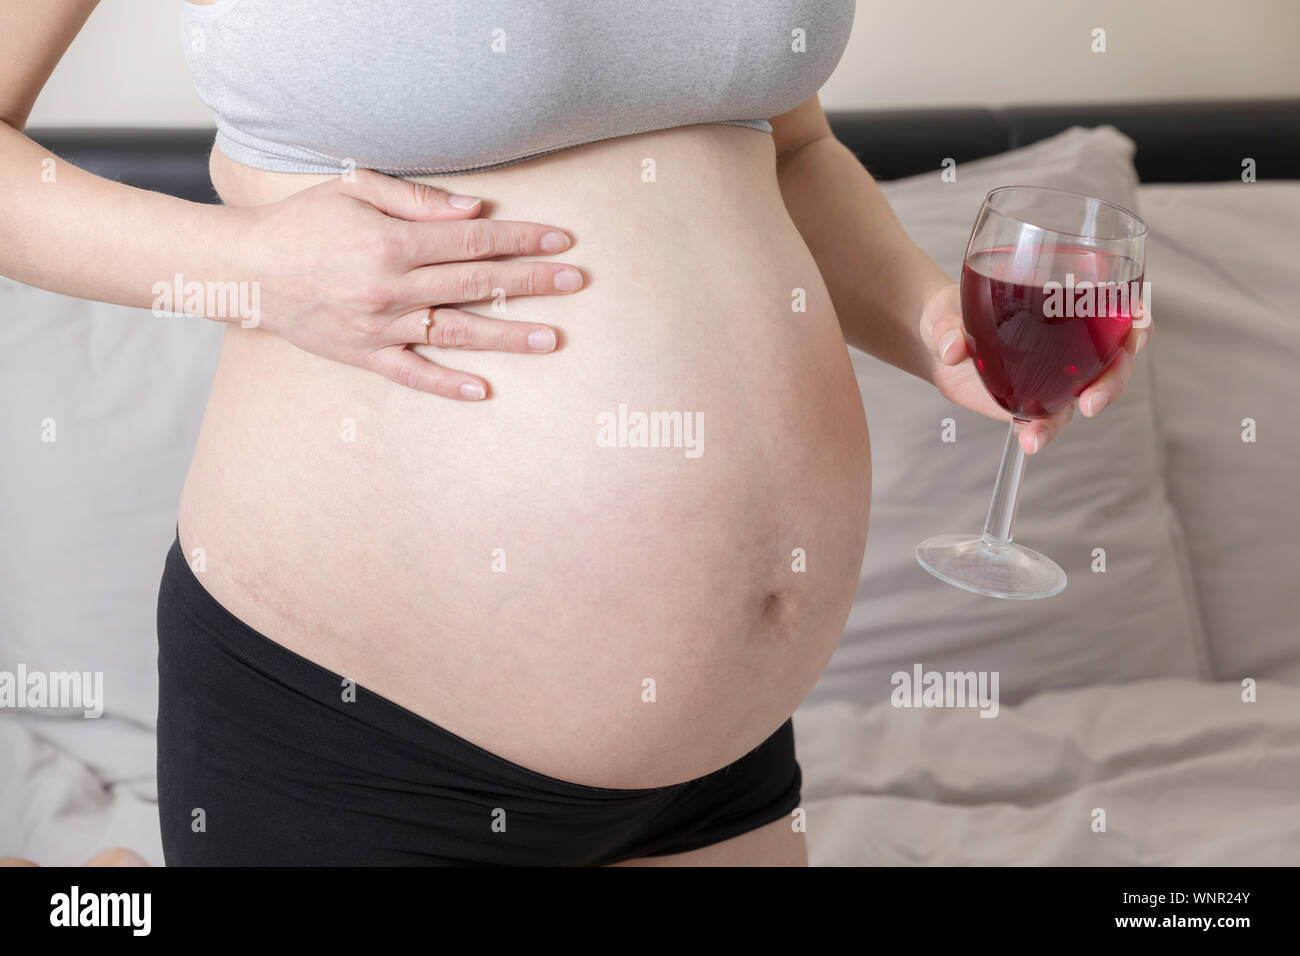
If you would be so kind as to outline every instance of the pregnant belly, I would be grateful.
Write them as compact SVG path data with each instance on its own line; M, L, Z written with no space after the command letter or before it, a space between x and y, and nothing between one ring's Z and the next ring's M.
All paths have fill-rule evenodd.
M426 350L437 361L485 375L494 390L488 402L455 403L400 388L370 373L316 358L261 330L230 327L181 507L180 534L187 552L204 549L203 585L232 612L265 635L491 751L539 772L589 785L621 788L666 785L710 772L751 750L783 722L816 681L840 635L858 579L869 504L869 454L862 406L825 286L776 189L771 137L739 127L694 127L600 143L495 172L446 178L444 186L489 199L488 216L559 224L577 238L562 258L584 270L589 285L572 297L510 299L505 317L549 322L561 329L561 349L547 357ZM316 180L247 170L217 156L213 178L228 203L265 202Z

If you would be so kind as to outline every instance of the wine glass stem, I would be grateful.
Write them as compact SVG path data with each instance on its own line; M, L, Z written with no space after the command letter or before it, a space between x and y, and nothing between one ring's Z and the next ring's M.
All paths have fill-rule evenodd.
M1009 546L1012 540L1015 517L1017 512L1020 487L1024 468L1025 456L1019 442L1019 433L1026 423L1012 419L1008 432L982 537L985 544L995 548Z

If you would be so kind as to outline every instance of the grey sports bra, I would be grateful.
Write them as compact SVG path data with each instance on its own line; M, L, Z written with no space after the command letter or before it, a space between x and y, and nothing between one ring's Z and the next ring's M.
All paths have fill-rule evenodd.
M229 157L256 168L293 172L334 173L361 166L399 175L452 173L495 168L600 139L700 123L725 123L771 132L767 118L794 107L815 93L834 69L846 45L854 14L854 0L309 0L222 0L202 6L182 1L182 41L199 97L215 112L218 146Z

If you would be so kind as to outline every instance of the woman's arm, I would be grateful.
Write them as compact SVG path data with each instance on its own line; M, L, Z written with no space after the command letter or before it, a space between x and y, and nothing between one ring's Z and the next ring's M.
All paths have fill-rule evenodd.
M219 260L220 249L231 247L230 218L221 207L206 206L108 182L60 161L20 133L40 90L96 5L98 0L50 0L40 3L0 0L0 19L6 26L0 34L0 211L0 272L24 283L76 296L138 307L151 305L153 283L168 274L168 268L199 278L223 274L227 270Z
M877 185L852 152L835 139L817 97L771 120L777 151L777 175L787 209L813 254L828 288L847 343L931 383L950 401L993 418L1007 420L1011 417L992 400L972 367L963 334L957 283L909 239ZM1149 321L1143 330L1133 329L1117 359L1073 403L1048 419L1036 420L1019 432L1024 452L1032 455L1054 438L1071 418L1076 403L1089 418L1119 398L1133 372L1134 357L1150 336Z
M835 139L816 97L793 110L771 120L777 151L778 180L788 211L813 254L829 290L846 339L850 345L931 382L932 356L920 339L918 321L929 298L954 282L930 257L910 240L875 182L850 150Z
M582 286L581 273L559 262L483 261L503 256L549 255L568 247L570 239L550 226L478 219L480 201L359 169L353 182L330 181L265 206L239 209L196 203L102 179L54 157L20 132L41 89L98 0L0 0L0 227L0 274L59 293L136 307L153 306L156 286L180 274L185 283L246 283L257 288L261 314L253 321L309 352L377 372L398 383L449 398L477 400L488 393L482 378L435 365L406 346L426 341L442 346L543 353L556 347L551 326L491 318L440 305L485 300L499 287L509 294L571 293ZM225 321L247 321L244 315L207 315Z
M221 256L236 245L235 219L226 208L190 202L104 180L57 159L6 122L0 128L0 273L26 284L83 298L145 308L153 303L152 285L176 272L200 280L227 275L232 271Z

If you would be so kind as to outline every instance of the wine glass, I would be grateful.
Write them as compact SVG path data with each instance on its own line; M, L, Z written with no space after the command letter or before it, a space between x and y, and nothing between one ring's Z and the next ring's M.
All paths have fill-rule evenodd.
M1049 416L1071 403L1116 357L1136 318L1144 319L1142 299L1146 226L1137 215L1111 202L1060 190L1028 186L1008 186L991 190L984 200L967 245L960 286L961 306L968 348L980 378L994 400L1012 416L985 526L982 534L946 534L926 539L916 549L916 559L927 572L951 585L988 596L1018 599L1044 598L1060 593L1067 584L1065 572L1051 559L1011 540L1025 458L1017 437L1028 421Z

